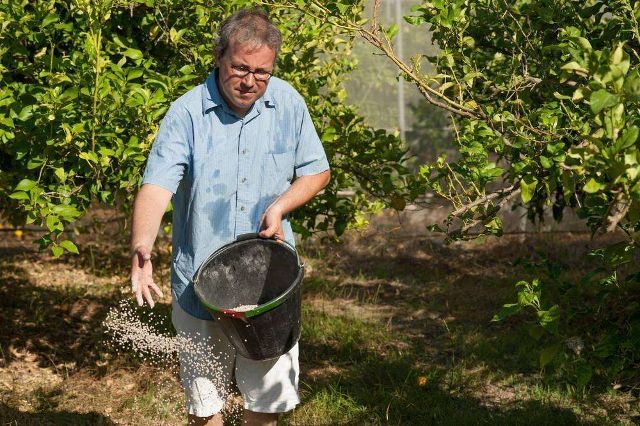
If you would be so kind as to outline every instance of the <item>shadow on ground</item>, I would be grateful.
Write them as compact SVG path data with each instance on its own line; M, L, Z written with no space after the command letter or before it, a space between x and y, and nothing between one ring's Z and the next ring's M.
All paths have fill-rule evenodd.
M54 367L62 363L72 363L76 368L89 367L98 375L105 370L95 366L107 349L105 344L106 338L102 324L108 313L124 296L114 288L101 291L100 295L92 294L92 290L81 283L72 283L54 286L36 285L30 281L26 268L29 262L41 262L36 253L25 252L22 256L28 261L16 266L15 257L0 257L0 274L3 278L0 282L0 346L3 356L0 360L8 365L21 353L28 352L37 358L39 367ZM169 306L165 304L158 304L155 310L158 318L169 318ZM55 264L50 268L55 271Z
M568 273L577 276L594 267L593 260L586 257L589 250L611 243L603 239L594 242L584 235L565 235L561 241L556 236L506 237L446 246L434 239L416 239L409 241L390 241L385 237L368 235L345 244L303 245L304 249L319 270L311 273L305 284L305 295L327 301L313 309L335 317L361 319L359 315L368 305L373 317L369 323L387 333L408 336L403 346L385 348L384 338L375 350L363 351L367 338L350 342L350 336L335 337L325 344L316 337L303 338L301 355L307 368L326 366L320 376L307 376L309 399L315 398L339 384L339 391L378 416L372 422L399 424L587 424L571 410L531 399L524 401L507 388L489 385L484 391L496 395L482 395L476 383L465 383L465 374L457 370L473 371L477 381L482 376L484 383L499 382L517 376L521 382L539 375L539 347L522 343L532 340L516 320L492 324L491 319L503 303L512 303L516 300L515 284L519 279L531 279L521 262L547 259ZM606 415L591 413L593 418L603 419L593 424L616 423ZM335 305L338 300L355 305L350 312ZM327 360L349 360L342 365L327 365ZM608 415L615 416L618 410L612 406ZM418 384L419 374L423 375L423 385ZM594 389L595 395L608 389ZM616 235L604 238L616 240Z
M27 413L19 411L0 402L0 423L4 426L26 426L59 425L89 426L116 425L109 418L97 413L90 413L82 414L70 412L56 412L48 411L36 413Z
M442 371L435 371L422 373L416 370L414 362L420 347L405 348L405 356L389 354L381 356L380 351L363 350L359 344L352 343L342 344L335 341L331 344L323 344L314 339L302 339L301 346L303 370L312 365L320 365L330 360L343 360L337 363L330 362L331 368L319 377L303 376L303 401L312 401L324 398L328 395L342 395L348 399L348 403L362 408L362 413L341 421L323 423L321 419L308 424L348 424L352 425L367 424L418 425L538 425L543 424L566 425L596 425L604 422L585 422L569 409L565 409L538 401L516 401L493 405L482 399L472 397L473 389ZM337 399L327 403L338 406L346 403Z

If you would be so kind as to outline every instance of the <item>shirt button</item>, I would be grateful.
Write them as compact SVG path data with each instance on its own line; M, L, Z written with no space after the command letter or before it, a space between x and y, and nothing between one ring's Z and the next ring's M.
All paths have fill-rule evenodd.
M244 148L241 152L242 154L246 154L247 150L245 149Z
M243 206L241 206L240 209L241 211L245 211L245 207Z
M241 180L242 183L245 183L247 180L246 176L245 178L244 176Z

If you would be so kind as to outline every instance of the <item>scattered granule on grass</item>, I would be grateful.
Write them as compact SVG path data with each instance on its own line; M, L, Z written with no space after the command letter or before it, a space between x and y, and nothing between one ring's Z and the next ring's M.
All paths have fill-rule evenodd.
M152 327L140 319L135 311L129 306L127 301L123 301L118 306L110 310L103 324L112 343L116 349L132 352L146 360L149 360L155 363L162 362L172 362L177 350L177 338L168 333L164 334L159 333Z
M138 314L130 301L126 300L110 310L103 324L110 339L111 344L117 352L132 353L139 357L146 363L177 368L178 364L178 356L183 360L180 369L182 377L191 379L205 377L210 379L214 387L211 391L216 392L219 398L226 400L230 393L227 385L228 381L223 366L226 362L226 354L212 353L211 348L212 341L210 336L203 336L198 333L180 333L175 336L168 332L157 331L160 327L151 313L149 322L143 321Z

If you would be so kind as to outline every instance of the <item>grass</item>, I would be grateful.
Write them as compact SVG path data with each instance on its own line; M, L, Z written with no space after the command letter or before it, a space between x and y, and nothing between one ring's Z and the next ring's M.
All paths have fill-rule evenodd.
M640 418L636 396L608 388L595 388L579 394L560 383L546 380L538 369L536 352L524 343L527 337L511 323L495 324L489 321L500 305L514 299L513 285L526 272L513 262L538 250L569 260L566 274L577 273L584 267L579 254L589 243L583 237L561 242L539 236L523 243L506 238L443 246L431 239L393 240L386 236L350 234L342 244L308 241L300 247L307 265L304 289L300 389L302 404L282 418L282 424L301 425L510 424L635 424ZM0 246L0 418L0 424L108 424L165 425L184 424L183 398L174 365L157 365L128 353L117 352L106 344L101 324L109 309L128 296L126 274L128 260L125 247L117 238L101 238L101 244L91 243L91 254L55 260L16 240ZM153 312L159 328L169 329L170 300L163 300ZM167 295L168 245L161 245L157 266Z

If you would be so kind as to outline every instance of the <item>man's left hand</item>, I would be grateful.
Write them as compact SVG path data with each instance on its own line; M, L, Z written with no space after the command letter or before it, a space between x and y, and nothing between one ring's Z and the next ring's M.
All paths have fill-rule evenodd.
M282 240L285 238L283 229L282 228L282 223L283 211L279 208L277 204L272 204L262 215L259 228L260 230L259 235L264 238L276 238Z

